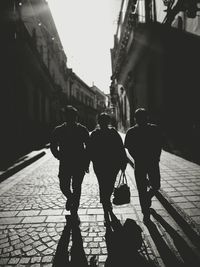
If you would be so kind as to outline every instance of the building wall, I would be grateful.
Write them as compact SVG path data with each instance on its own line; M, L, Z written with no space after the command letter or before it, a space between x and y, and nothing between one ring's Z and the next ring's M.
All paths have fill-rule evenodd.
M95 95L94 102L94 106L98 111L100 113L104 111L106 107L106 101L107 97L106 96L99 88L94 85L91 88Z
M19 6L20 16L23 22L29 33L32 37L37 49L40 54L43 61L47 68L55 83L62 88L62 90L68 94L69 89L66 82L67 64L67 58L65 54L60 40L57 31L51 14L47 2L44 0L30 0L26 1L22 1L22 5Z
M95 93L84 81L80 79L81 78L71 71L69 79L70 79L70 96L68 100L68 104L70 104L74 106L78 109L79 113L79 122L87 126L90 131L94 129L96 125L96 116L98 112L98 109L95 104L95 100L96 98Z
M0 120L2 127L0 134L0 169L9 164L18 157L32 150L37 149L49 142L49 140L52 129L63 121L62 108L69 104L75 105L79 110L80 118L80 122L84 123L90 130L94 129L96 122L96 116L99 112L99 106L95 104L96 99L95 92L76 75L71 69L67 68L67 58L62 47L47 1L43 0L0 0L0 32L1 36L0 49L0 67L1 71L0 82Z
M61 59L64 60L66 66L66 57L63 51L58 50L58 45L61 46L55 28L55 26L46 2L42 0L30 1L2 0L0 4L0 21L1 25L0 32L1 36L0 51L1 62L0 63L1 74L0 79L0 102L1 116L0 120L2 127L0 138L0 167L3 167L21 155L31 150L35 149L48 142L50 133L53 127L61 121L61 114L60 110L62 105L66 105L66 98L63 92L68 90L65 79L67 79L66 70ZM57 45L51 45L49 38L51 36L56 36L57 40ZM38 21L42 18L43 27L38 25ZM43 29L51 24L48 30L48 35ZM47 54L48 48L51 52L49 55L49 60L47 60ZM45 19L49 21L45 25ZM40 4L39 8L35 7Z
M140 107L145 107L148 111L150 115L150 120L157 123L161 126L166 138L165 148L170 150L171 152L178 153L196 161L200 159L198 146L199 147L200 122L197 93L198 91L198 70L197 70L199 55L199 38L195 34L184 31L186 27L181 29L174 24L176 16L171 26L162 23L158 23L157 19L162 21L163 17L162 8L164 7L162 1L155 1L157 13L155 17L150 9L145 9L145 4L152 1L137 1L135 12L131 19L130 12L134 1L130 0L124 21L119 22L120 26L123 30L119 38L115 40L115 45L111 52L113 66L113 70L111 88L111 96L114 100L118 124L123 131L123 120L125 113L123 107L123 103L120 99L120 93L117 88L122 85L126 92L127 97L129 101L130 121L130 125L134 124L133 116L136 109ZM199 20L195 17L193 21L194 25ZM146 16L146 11L150 11L150 15ZM144 5L144 8L139 8L139 4ZM150 23L147 23L147 18L151 18ZM187 18L186 21L192 20Z

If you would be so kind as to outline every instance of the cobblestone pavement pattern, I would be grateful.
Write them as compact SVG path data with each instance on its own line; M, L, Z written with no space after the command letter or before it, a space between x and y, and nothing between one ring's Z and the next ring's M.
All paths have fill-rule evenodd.
M59 185L57 176L58 168L58 161L54 159L48 149L45 156L19 172L4 181L0 185L0 256L0 266L51 266L61 234L66 223L65 216L68 213L64 210L65 204L65 199L59 189ZM166 197L170 197L171 204L183 210L195 225L195 227L198 231L200 223L200 191L199 187L200 183L200 167L197 165L179 158L164 151L161 160L162 190ZM92 256L96 255L98 259L98 266L103 266L107 257L107 250L105 240L105 228L103 224L103 211L99 199L97 182L91 163L89 174L85 175L82 188L81 202L79 212L81 223L80 227L83 240L83 247L89 263L89 261ZM126 171L129 184L131 188L131 203L127 205L123 205L119 207L114 206L114 212L123 224L127 217L134 219L143 228L143 235L149 256L156 266L165 266L168 264L162 251L170 251L175 258L180 262L184 261L183 257L180 253L171 232L152 216L152 220L163 242L162 250L153 236L151 232L142 222L142 216L137 192L134 179L134 170L129 164ZM154 197L152 203L152 207L177 234L181 240L186 241L189 247L198 255L198 250L158 200Z

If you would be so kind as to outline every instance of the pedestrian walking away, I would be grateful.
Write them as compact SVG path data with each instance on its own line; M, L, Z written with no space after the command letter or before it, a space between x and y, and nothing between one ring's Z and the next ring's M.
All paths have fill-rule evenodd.
M92 132L90 136L89 151L91 160L93 163L93 168L98 180L100 196L100 201L102 204L104 212L105 225L110 222L109 214L111 217L111 221L115 217L112 211L111 197L118 172L121 170L124 171L126 167L127 163L127 159L126 152L123 146L123 142L118 132L112 127L110 127L111 117L106 113L101 113L98 118L98 125L96 129Z
M58 174L60 185L60 189L67 199L66 204L66 210L69 210L72 216L75 220L79 222L78 211L81 193L81 187L85 172L88 172L89 164L89 160L87 154L87 147L89 139L89 133L86 127L77 122L78 118L78 113L77 109L72 106L67 106L64 111L65 121L62 125L57 126L54 130L51 137L50 147L51 151L55 158L59 159L59 174Z
M135 176L139 197L142 212L144 216L143 219L144 223L148 223L150 219L150 214L151 200L152 198L160 187L160 173L159 164L162 147L162 136L158 126L154 124L150 124L148 121L148 117L147 112L144 108L140 108L135 111L135 119L136 125L130 128L127 132L125 138L124 145L134 160L135 166Z

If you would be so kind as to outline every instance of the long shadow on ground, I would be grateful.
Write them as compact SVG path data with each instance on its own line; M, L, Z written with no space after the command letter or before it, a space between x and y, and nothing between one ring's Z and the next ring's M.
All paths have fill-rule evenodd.
M80 229L77 223L73 221L71 217L67 215L67 223L63 231L57 247L53 262L53 267L84 267L88 267L88 264L87 259L85 255L81 233ZM71 249L69 249L70 237L71 235L72 240L72 244Z
M106 262L104 267L111 267L122 266L126 267L130 266L149 267L154 267L156 266L147 254L147 250L145 251L146 255L142 254L139 249L137 237L133 234L135 231L135 221L131 219L127 219L123 226L117 218L113 218L110 224L106 225L106 232L105 236L108 254ZM144 247L144 242L143 245Z
M156 220L158 221L171 237L173 241L173 242L177 249L179 253L183 260L185 266L191 266L195 267L200 266L200 258L182 237L178 234L176 230L167 223L154 209L151 209L151 213Z

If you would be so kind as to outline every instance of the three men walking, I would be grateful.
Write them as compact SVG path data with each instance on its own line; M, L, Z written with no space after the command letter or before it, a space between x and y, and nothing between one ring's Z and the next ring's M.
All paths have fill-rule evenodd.
M66 210L70 210L72 217L79 222L78 211L81 193L81 185L86 171L87 173L91 159L99 185L100 198L104 211L105 224L109 223L109 215L113 216L111 201L110 201L117 175L120 169L124 172L127 164L127 158L125 148L129 151L135 162L135 176L142 212L144 216L143 220L146 224L150 219L150 213L151 199L160 187L160 176L159 163L162 146L161 135L157 126L149 123L146 110L142 108L136 110L135 115L135 119L136 125L129 129L125 137L124 147L121 137L115 129L109 126L110 122L110 118L108 114L104 113L99 116L98 121L99 125L90 135L86 127L77 122L78 112L73 106L68 106L65 110L65 122L61 125L56 127L52 134L50 148L52 153L60 162L58 175L60 183L60 189L67 199L66 204Z

